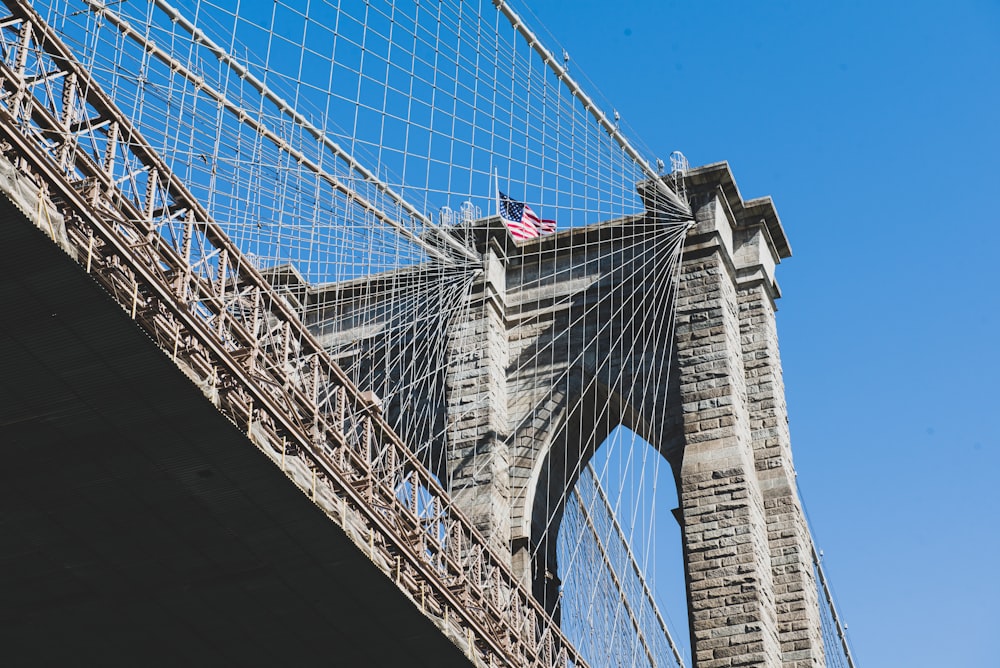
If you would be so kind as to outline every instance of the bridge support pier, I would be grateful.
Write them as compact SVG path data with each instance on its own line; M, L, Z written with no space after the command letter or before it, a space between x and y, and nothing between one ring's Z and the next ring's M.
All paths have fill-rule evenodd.
M686 179L698 222L688 235L678 298L676 342L683 449L679 488L694 665L701 668L744 665L798 667L824 665L816 589L812 573L810 538L796 490L774 316L774 302L780 294L774 278L775 263L791 254L769 198L743 203L726 164L694 169Z

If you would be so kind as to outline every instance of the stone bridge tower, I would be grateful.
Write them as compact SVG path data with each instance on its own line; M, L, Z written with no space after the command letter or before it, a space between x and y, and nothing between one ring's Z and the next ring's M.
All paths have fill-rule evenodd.
M435 400L424 396L389 400L383 408L391 423L418 409L434 417L426 429L402 435L411 442L429 442L428 459L440 477L449 479L456 499L498 551L510 553L512 567L556 616L559 584L555 545L564 491L574 485L581 468L617 425L628 427L658 450L673 469L680 505L674 512L682 530L694 666L824 666L817 592L813 574L811 540L796 490L775 321L776 265L791 252L771 198L743 201L726 162L688 170L684 182L697 222L683 238L657 217L650 204L646 214L568 230L523 244L514 244L496 218L477 227L474 235L484 263L470 271L461 315L408 334L405 350L386 345L379 329L393 326L384 305L403 283L423 296L422 311L435 314L443 297L432 278L397 272L384 279L312 289L286 276L280 279L306 308L318 336L359 370L358 385L391 393L390 382L401 383L423 349L444 356L434 381L444 389ZM671 274L670 256L683 244L679 274ZM406 360L393 369L385 360Z
M781 295L774 275L776 263L790 255L790 248L770 197L743 201L726 163L694 169L686 178L698 224L687 235L677 307L676 345L678 382L670 410L680 410L683 447L680 462L672 462L678 475L692 644L696 666L758 665L807 666L824 665L817 593L813 572L811 540L796 488L775 319L775 301Z

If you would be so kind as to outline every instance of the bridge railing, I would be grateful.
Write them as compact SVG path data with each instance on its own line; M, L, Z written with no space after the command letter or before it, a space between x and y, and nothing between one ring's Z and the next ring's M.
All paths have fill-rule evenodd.
M37 191L36 222L56 239L65 238L78 261L158 343L240 429L345 530L382 570L474 660L486 665L581 666L586 664L550 618L383 419L377 406L355 387L300 321L289 301L276 292L230 240L28 3L4 0L9 13L0 19L0 137L6 161L15 166L24 190ZM61 230L51 229L50 206L62 217Z

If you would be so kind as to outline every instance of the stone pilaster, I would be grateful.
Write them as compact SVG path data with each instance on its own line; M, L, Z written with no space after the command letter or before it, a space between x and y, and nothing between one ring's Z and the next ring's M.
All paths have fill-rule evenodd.
M737 236L740 246L736 259L739 279L740 330L747 387L750 424L757 474L765 505L782 663L785 668L811 668L825 665L817 591L812 565L811 540L796 488L777 332L774 300L780 295L773 274L777 259L765 225L752 219L745 222Z
M509 357L505 313L505 268L499 251L490 245L484 254L484 272L474 288L469 307L451 323L449 334L448 367L446 377L447 413L446 451L448 473L455 500L500 554L510 554L510 460L508 438L506 371Z
M697 209L698 223L689 235L678 296L676 339L684 445L679 492L684 538L689 607L694 664L700 668L749 665L780 666L780 657L765 504L757 479L740 328L738 291L733 263L733 226L718 195L711 195Z

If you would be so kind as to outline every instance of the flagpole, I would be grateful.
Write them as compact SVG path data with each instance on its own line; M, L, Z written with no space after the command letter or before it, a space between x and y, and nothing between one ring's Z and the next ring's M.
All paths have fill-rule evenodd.
M495 166L493 171L494 191L495 215L499 217L500 215L499 185L498 174Z

